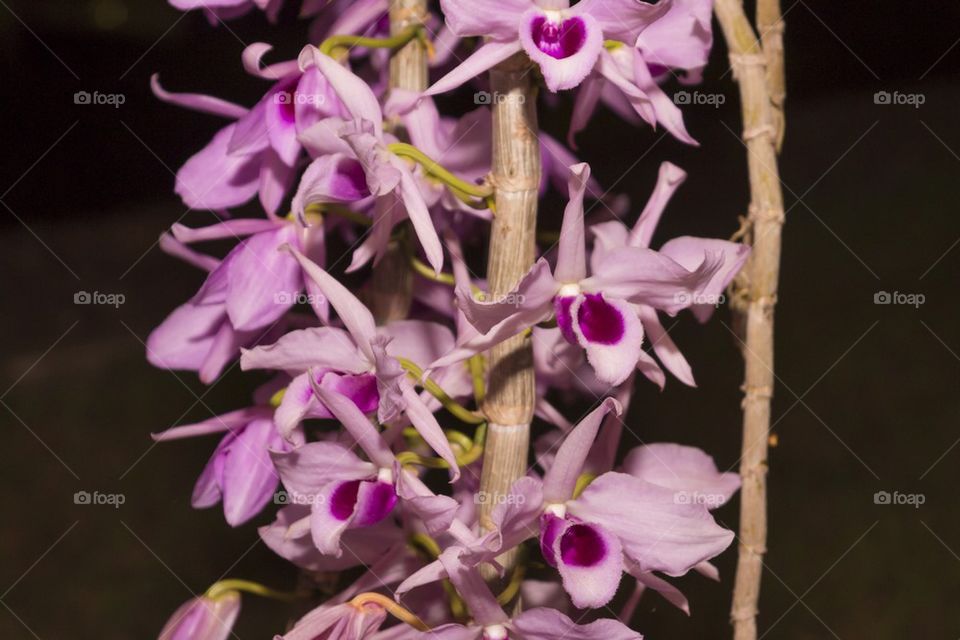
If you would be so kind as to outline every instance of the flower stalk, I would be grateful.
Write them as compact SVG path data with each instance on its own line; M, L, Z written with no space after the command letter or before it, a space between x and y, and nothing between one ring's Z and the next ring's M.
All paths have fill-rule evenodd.
M491 93L497 97L493 102L493 152L491 182L495 190L496 215L493 220L489 248L488 279L491 296L500 296L509 293L534 262L539 183L541 176L541 164L536 107L536 87L532 84L529 58L521 52L497 66L490 71ZM488 382L482 407L488 421L480 490L490 496L507 496L513 482L526 473L535 397L532 338L526 331L497 345L488 352L487 367ZM487 523L495 501L490 500L480 504L480 523ZM497 559L507 570L511 569L516 557L516 553L508 553Z
M781 231L784 220L783 200L777 161L777 147L783 128L775 116L777 106L771 93L769 63L770 55L780 55L766 50L767 46L782 48L782 42L761 41L750 24L739 0L716 0L715 11L728 45L731 64L739 86L750 184L750 203L748 221L752 250L741 285L739 313L745 315L745 339L742 351L745 363L742 452L740 470L742 485L739 552L731 615L735 640L756 640L757 634L756 619L767 534L766 481L771 402L774 382L774 317L781 252ZM773 15L772 6L760 1L763 13L759 23L767 24Z

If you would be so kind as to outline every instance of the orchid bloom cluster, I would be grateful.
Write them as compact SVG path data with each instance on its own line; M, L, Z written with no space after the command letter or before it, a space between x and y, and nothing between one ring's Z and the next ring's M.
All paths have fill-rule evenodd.
M226 639L240 613L240 593L305 599L315 607L276 637L291 640L386 638L628 640L642 637L628 626L639 596L651 589L688 614L691 605L672 580L692 571L719 580L713 560L734 538L711 514L740 488L737 474L720 472L710 456L694 447L665 443L643 445L617 456L636 373L663 388L669 371L680 383L695 386L692 368L660 321L688 309L702 323L749 255L747 246L723 240L683 236L652 247L655 228L686 173L664 161L652 195L640 211L605 198L589 167L558 139L539 134L543 172L541 195L552 189L566 199L558 242L540 242L539 258L508 296L492 296L467 263L496 213L491 171L493 121L488 105L460 115L442 114L432 96L452 91L515 54L526 52L547 90L573 96L569 147L601 102L627 122L661 126L684 143L696 144L660 83L697 80L711 45L709 0L439 0L442 11L397 34L385 20L388 0L302 2L300 15L312 17L311 40L296 59L264 64L270 44L253 43L241 54L245 71L268 84L262 99L249 108L207 95L169 92L154 76L153 89L159 100L224 118L225 124L177 173L175 191L191 209L211 211L217 222L206 226L176 224L160 239L163 250L205 272L200 288L153 331L147 342L148 360L160 368L194 371L208 385L236 366L263 381L241 408L154 435L160 441L217 434L221 438L193 488L194 508L221 506L229 526L273 518L258 529L264 544L311 577L360 576L330 594L317 585L287 595L248 580L226 579L177 609L159 635L162 640ZM533 336L539 436L529 469L482 519L479 485L487 425L482 406L488 384L485 352L524 331ZM399 253L414 282L404 317L378 318L373 282L387 255ZM431 52L432 85L423 93L389 88L389 52L417 39ZM169 0L177 9L200 9L217 22L257 9L276 20L283 0ZM557 391L596 405L584 418L570 421L551 400ZM611 216L587 216L590 201L602 202ZM205 254L197 245L218 241L231 249ZM500 562L507 553L518 559L509 569Z

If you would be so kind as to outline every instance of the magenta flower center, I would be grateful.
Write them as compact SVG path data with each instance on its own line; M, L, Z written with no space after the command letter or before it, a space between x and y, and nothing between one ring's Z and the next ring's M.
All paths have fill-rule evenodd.
M545 16L536 16L531 25L531 32L532 40L539 49L553 58L562 59L572 56L580 50L586 39L586 27L582 19L575 17L566 19L559 23L550 20Z
M585 339L590 342L607 345L617 344L622 338L625 332L625 326L624 319L619 310L606 302L601 294L584 294L584 298L579 307L577 315L579 327Z
M397 501L397 496L393 484L378 481L366 482L362 488L363 495L359 496L357 514L351 526L360 527L372 526L387 517L394 507Z
M576 524L569 527L563 535L560 544L561 558L566 565L582 567L590 567L600 563L606 555L606 545L596 530L588 525Z
M339 520L343 521L349 519L352 515L354 511L361 482L360 480L340 484L333 492L330 499L330 511L333 516Z

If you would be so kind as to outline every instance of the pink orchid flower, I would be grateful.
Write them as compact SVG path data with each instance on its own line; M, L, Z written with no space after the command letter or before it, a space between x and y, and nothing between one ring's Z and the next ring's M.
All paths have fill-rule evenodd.
M386 145L396 140L383 130L383 112L375 94L365 82L342 65L312 46L307 46L300 54L299 63L304 72L314 68L325 77L345 108L350 120L338 117L324 119L302 132L299 138L315 158L304 174L294 197L293 211L300 216L307 205L317 202L329 202L331 187L340 184L344 179L341 172L342 162L350 160L362 166L368 192L375 197L373 229L368 240L355 251L350 269L355 270L385 250L393 227L405 217L409 218L430 265L438 272L443 266L443 251L420 186L408 162L389 151Z
M661 572L673 576L682 575L726 549L734 538L733 533L719 526L704 505L677 499L676 491L625 473L606 472L594 480L576 497L575 489L604 416L612 410L620 412L620 404L609 397L567 435L542 481L528 475L515 482L509 495L495 507L491 519L497 528L474 545L462 548L457 557L470 566L489 561L531 537L538 536L542 553L547 563L558 569L565 589L577 608L604 606L614 597L624 570L636 576ZM449 577L449 568L435 562L408 578L397 590L402 593L416 586Z
M721 300L726 287L743 266L749 256L749 245L716 239L683 236L666 241L658 252L669 256L684 268L695 269L705 255L723 255L723 261L704 285L696 290L677 294L684 308L688 308L701 323L707 321ZM595 239L591 261L594 271L631 248L649 249L654 232L665 208L673 194L686 178L686 172L667 161L660 165L657 183L651 196L633 228L629 230L621 221L610 221L590 226L590 231ZM638 299L636 310L654 352L665 367L684 384L696 386L691 367L658 319L657 310L671 311ZM643 374L662 388L665 382L665 375L656 362L651 359L641 364L640 370Z
M698 145L685 128L681 111L659 85L673 74L686 83L698 80L700 69L705 66L712 44L711 18L712 0L674 0L667 12L641 32L635 43L627 41L611 44L601 52L596 66L580 86L574 106L567 139L575 149L574 136L586 126L600 100L621 116L632 121L637 117L654 127L659 123L677 139L688 144Z
M405 507L422 519L428 532L433 536L449 530L467 543L475 539L465 527L454 527L454 517L459 505L450 497L436 495L413 474L403 469L387 443L370 421L350 399L337 392L315 385L314 390L321 401L344 427L369 460L363 460L345 446L332 442L314 442L305 444L289 452L276 452L273 457L274 463L294 502L305 502L311 505L310 517L290 525L287 535L294 537L307 526L320 553L337 556L342 553L340 538L345 531L376 525L390 515L400 498L404 501Z
M321 319L328 317L327 303L312 281L305 279L295 259L277 249L288 243L299 248L318 261L325 262L323 227L304 228L288 220L239 218L224 221L202 229L193 229L177 224L161 240L161 246L165 251L209 272L207 279L192 299L177 309L154 330L147 339L148 360L159 368L197 370L203 382L210 383L218 376L226 364L238 356L241 346L248 346L275 330L286 312L296 304L302 291L307 290L308 299ZM197 253L185 245L190 243L235 238L241 241L221 260Z
M493 301L475 300L470 290L456 289L459 303L467 317L482 335L470 340L430 366L445 366L478 353L527 328L554 318L566 340L582 347L599 380L612 386L620 385L638 365L643 371L657 365L643 350L644 328L634 305L644 305L674 314L710 292L717 274L728 269L728 251L735 251L739 245L710 246L699 251L682 244L683 254L674 256L669 245L659 252L643 247L628 246L609 253L591 263L592 275L587 276L586 242L583 201L590 169L586 164L572 166L569 184L570 199L564 213L556 267L552 273L546 260L541 258L510 293Z
M219 210L243 205L257 194L265 211L270 215L276 214L292 182L302 147L297 135L323 118L344 115L343 107L318 69L300 71L295 61L287 61L261 68L261 59L272 47L264 43L254 43L246 48L242 56L245 69L256 77L276 82L254 107L249 109L207 95L170 93L161 88L157 75L152 78L153 91L158 98L170 103L234 120L232 124L220 130L206 147L189 159L178 172L175 190L189 208ZM357 191L357 186L349 181L342 186L348 190L343 197L353 201L366 195Z
M478 50L430 88L428 94L442 93L453 89L522 50L539 66L549 90L553 92L577 87L596 65L606 40L618 40L632 45L646 27L662 16L669 6L669 2L648 3L641 0L581 0L571 6L568 0L440 0L447 24L455 35L462 37L479 36L490 38Z
M175 427L152 436L155 441L161 442L226 432L194 486L191 505L198 509L212 507L222 501L225 520L233 527L239 526L254 517L270 502L279 483L279 477L271 459L271 452L289 451L290 447L277 431L272 420L272 409L263 403L251 407L234 411L193 424Z
M376 410L380 423L390 423L403 414L408 418L424 439L450 466L455 478L459 472L452 449L430 408L417 393L395 356L401 354L422 366L453 345L453 336L447 328L439 324L413 320L391 323L384 327L377 327L371 311L343 285L297 250L290 246L289 251L296 259L307 278L311 280L336 312L346 328L318 327L289 332L272 345L245 350L240 358L242 369L279 369L295 376L287 390L275 417L279 431L288 439L300 421L307 417L330 418L329 407L318 400L317 388L332 389L347 396L363 413Z

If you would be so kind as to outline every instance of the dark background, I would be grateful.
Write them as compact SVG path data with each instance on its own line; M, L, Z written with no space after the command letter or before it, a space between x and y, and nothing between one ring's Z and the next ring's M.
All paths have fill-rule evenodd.
M153 444L147 434L244 405L251 381L234 372L207 389L193 375L154 370L145 362L142 341L170 310L194 292L202 276L158 251L157 236L177 219L197 227L212 220L205 212L189 212L172 194L173 172L222 125L218 119L160 104L147 89L150 73L159 72L170 90L206 92L251 105L268 85L243 74L238 57L245 44L261 39L278 45L277 59L297 53L307 27L287 11L281 27L268 26L259 14L212 29L199 14L181 15L160 0L1 0L0 9L3 108L0 174L0 260L3 264L0 483L0 638L153 638L175 606L226 573L290 587L295 574L258 542L253 524L231 531L217 509L195 513L189 506L190 491L216 440ZM760 629L769 638L955 638L960 636L960 522L956 506L960 328L955 287L960 243L960 127L955 123L960 92L960 8L954 2L882 3L785 0L789 127L781 163L787 210L777 328L776 447L770 455L770 536L761 603ZM581 137L581 153L604 184L644 202L662 160L670 159L690 172L658 232L658 241L683 233L728 237L746 206L746 178L736 93L720 43L701 90L725 95L725 105L685 107L687 126L703 147L685 148L660 132L629 128L604 112ZM739 455L741 363L726 308L704 328L683 317L671 333L693 365L701 388L692 391L671 379L662 394L642 383L627 423L643 441L679 441L704 447L724 468L735 467ZM694 575L681 580L695 613L688 619L653 594L644 598L636 625L648 637L725 637L736 550L719 557L724 582L718 586ZM271 637L294 611L247 597L236 634L243 639ZM79 290L125 294L123 307L75 306L72 297ZM82 490L124 494L123 507L74 505L73 493ZM74 105L73 94L80 90L124 94L123 107ZM923 494L922 507L873 504L877 491ZM921 307L873 304L879 291L925 295ZM922 106L874 104L875 91L922 94ZM543 116L545 128L559 134L569 108ZM736 528L737 501L718 512L718 519Z

